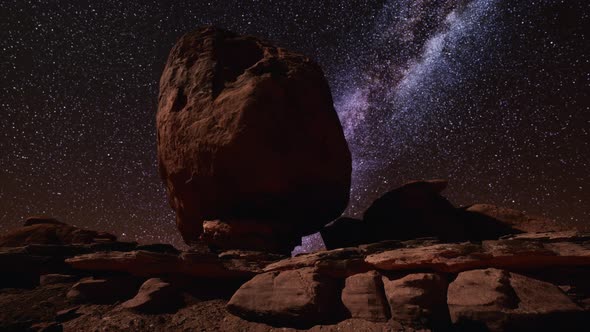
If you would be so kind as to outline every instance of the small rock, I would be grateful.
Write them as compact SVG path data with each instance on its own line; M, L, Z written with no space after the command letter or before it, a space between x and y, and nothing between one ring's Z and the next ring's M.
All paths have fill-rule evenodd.
M336 280L318 274L313 268L302 268L302 269L278 272L269 272L258 275L241 286L227 304L228 311L233 314L249 320L286 326L307 327L328 322L332 322L342 317L343 311L342 305L339 300Z
M99 304L110 304L122 300L131 298L136 292L140 284L138 279L127 277L113 277L115 278L103 279L91 279L83 280L73 285L67 295L68 298L78 302L87 302Z
M450 324L446 300L447 281L444 277L438 274L426 273L411 274L399 279L391 279L387 277L383 277L383 281L385 292L389 304L392 319L406 326L415 328L446 329Z
M358 318L376 322L386 322L390 317L390 313L388 304L384 294L383 285L380 274L374 270L366 273L358 274L346 278L345 285L341 296L342 302L350 314L351 318Z
M183 301L181 293L173 285L158 278L151 278L142 284L136 296L130 300L122 303L122 307L128 309L146 313L167 313L176 311L181 306Z

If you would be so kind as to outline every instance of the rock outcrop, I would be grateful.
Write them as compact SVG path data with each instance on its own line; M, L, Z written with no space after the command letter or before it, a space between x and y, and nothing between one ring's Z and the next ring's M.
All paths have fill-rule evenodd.
M172 329L211 326L210 330L266 330L280 326L291 332L295 328L327 331L348 330L376 331L387 330L486 330L490 331L575 330L590 323L590 290L587 281L590 276L590 235L569 231L565 232L525 233L504 236L500 239L457 243L445 243L433 238L421 238L402 241L391 240L305 254L290 258L265 252L237 250L214 252L203 246L181 251L171 246L158 244L146 245L113 241L84 244L36 245L0 249L0 287L14 287L19 285L5 282L7 274L29 288L0 290L0 329L24 330L47 326L61 326L65 330L86 330L90 327L117 330ZM15 300L19 308L32 308L24 313L12 307Z
M535 233L553 231L564 231L563 226L561 226L554 221L546 218L530 216L520 211L488 204L474 204L463 209L463 217L465 221L465 227L469 230L472 239L489 239L491 235L497 237L511 233L520 233L524 232L531 233Z
M137 291L141 283L135 278L123 276L124 277L93 278L82 280L72 286L71 290L67 293L67 297L77 302L85 302L101 304L111 304L117 301L127 299L133 296Z
M20 247L32 244L49 245L86 244L92 243L116 241L116 236L105 232L100 232L78 228L48 217L30 217L25 221L24 226L7 232L0 236L0 247Z
M239 223L254 221L261 229L277 227L276 242L285 244L281 251L289 252L301 235L312 233L340 215L347 205L350 185L351 158L326 80L319 66L306 57L272 45L255 37L241 36L217 28L205 27L184 35L172 49L160 81L159 107L157 117L159 170L166 184L171 206L176 210L178 227L186 243L196 242L203 231L203 221L221 220L224 226L204 235L205 239L224 249L249 247L252 240L257 250L260 242L253 241L255 230L247 234L247 241L241 243L236 239L244 234ZM268 238L264 231L260 236Z
M319 273L314 268L303 268L297 270L269 272L257 275L251 280L245 283L233 296L228 303L227 308L230 312L250 320L266 322L279 325L286 325L302 327L307 327L322 323L329 323L343 317L342 305L334 298L338 298L338 288L334 280Z
M523 233L530 234L542 232L553 232L568 231L566 227L546 218L530 216L520 211L487 204L475 204L467 207L455 208L441 193L448 184L446 180L427 180L410 182L388 192L374 202L365 212L362 220L345 217L338 218L321 229L320 233L327 249L332 249L355 246L389 240L403 240L427 237L433 237L443 242L453 242L495 240L505 236Z
M391 312L391 316L402 325L418 329L428 328L432 328L436 330L444 330L449 328L450 324L448 313L446 297L447 287L446 275L431 273L414 273L401 278L391 278L384 276L383 279L384 289Z
M393 320L406 328L444 330L548 330L548 326L569 329L590 323L588 307L590 291L582 282L590 269L590 236L572 232L538 234L518 234L479 243L437 243L431 239L385 242L306 254L269 264L264 271L237 291L229 305L230 312L249 320L271 324L295 324L300 321L310 325L323 323L317 307L300 316L292 316L292 312L302 312L296 303L310 305L320 300L311 292L311 281L301 284L303 280L328 280L342 289L323 293L320 303L332 303L330 307L336 309L343 306L347 317L376 322ZM497 286L487 275L508 276L511 287ZM291 285L299 284L295 289L284 286L276 290L278 276L285 276L279 285L286 285L287 275ZM547 271L570 271L566 273L547 274ZM329 317L339 317L333 310ZM281 299L271 301L272 294ZM305 302L299 298L307 293ZM554 304L543 305L548 300Z
M370 321L383 322L388 321L391 315L383 290L383 283L381 275L374 270L369 272L356 274L346 278L344 287L341 294L342 302L351 318L355 318L364 319Z
M371 229L373 236L370 242L377 242L383 240L394 239L403 240L421 237L434 236L446 241L457 241L466 239L467 237L461 224L455 207L439 193L447 187L447 180L432 180L411 182L387 193L375 201L364 213L363 220Z
M135 297L121 304L122 307L131 310L148 313L166 313L173 312L182 306L183 302L182 295L176 288L174 285L159 278L151 278L143 283Z
M514 331L547 331L568 330L572 327L577 326L581 328L588 320L589 313L585 312L555 285L503 270L490 269L461 272L450 285L448 291L448 303L451 318L456 327L461 330Z

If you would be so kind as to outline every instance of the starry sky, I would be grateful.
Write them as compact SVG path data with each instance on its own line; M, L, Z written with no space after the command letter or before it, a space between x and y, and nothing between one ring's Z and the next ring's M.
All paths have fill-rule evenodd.
M347 215L358 216L376 197L411 179L446 178L451 181L445 195L457 206L475 203L491 203L550 217L560 223L589 227L590 211L590 10L588 0L472 0L226 1L2 0L0 4L0 230L19 226L27 215L47 214L79 226L113 232L125 240L180 244L172 210L168 207L164 187L157 173L155 122L159 78L171 47L182 34L206 24L261 37L314 58L324 68L353 156L353 183Z

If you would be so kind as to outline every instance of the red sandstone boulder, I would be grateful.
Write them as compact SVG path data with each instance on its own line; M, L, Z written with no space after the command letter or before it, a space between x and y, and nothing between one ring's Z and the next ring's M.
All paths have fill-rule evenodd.
M346 207L349 196L351 168L351 158L326 80L319 66L306 57L275 46L251 36L240 36L224 30L206 27L184 35L172 49L160 81L159 107L157 117L159 172L165 182L171 206L176 210L178 227L186 242L195 242L203 232L203 220L254 220L282 228L289 225L292 239L316 231L329 221L337 218ZM225 243L216 239L215 245L233 248L236 238Z
M439 274L427 273L411 274L399 279L383 277L383 282L385 293L391 312L391 318L405 326L421 329L426 328L437 330L443 330L448 328L450 324L446 300L447 282L444 276Z
M375 271L371 271L366 273L358 274L346 278L341 297L343 303L351 318L358 318L378 322L386 322L390 317L390 311L383 290L383 283L381 279L381 275Z
M451 319L458 330L515 331L551 331L578 330L588 323L588 315L584 313L580 307L574 303L555 285L506 271L491 268L484 270L473 270L460 273L448 287L448 302Z
M338 291L336 281L318 273L312 268L302 268L302 269L278 272L269 272L258 275L241 286L227 304L227 310L233 314L252 321L260 321L271 324L307 327L326 322L331 322L342 317L343 309L338 300Z
M143 283L135 297L121 304L123 308L140 312L151 313L166 313L176 311L183 303L182 295L175 286L158 278L151 278Z
M455 208L449 201L439 194L447 185L447 180L431 180L429 181L417 181L408 183L385 194L374 202L365 212L363 218L365 224L371 229L372 235L368 242L373 242L392 239L402 240L423 237L434 236L446 241L454 241L466 239L466 235Z

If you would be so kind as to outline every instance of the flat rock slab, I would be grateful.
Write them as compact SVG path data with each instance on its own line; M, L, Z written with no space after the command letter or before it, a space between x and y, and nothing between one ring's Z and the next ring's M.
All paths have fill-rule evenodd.
M149 277L163 275L183 275L206 278L238 278L249 277L262 272L263 267L279 257L272 255L249 252L232 251L219 254L187 251L178 254L138 250L127 252L101 252L78 256L65 260L71 267L78 270L95 271L125 272L133 275Z
M265 272L276 271L281 271L292 270L301 268L314 267L319 269L324 273L328 275L343 277L361 272L369 271L367 264L365 264L362 250L355 248L341 248L328 251L324 251L308 254L298 256L278 261L267 265L264 269Z
M536 269L563 266L590 266L590 246L585 243L581 244L569 242L552 242L546 243L542 241L522 239L518 240L508 240L484 241L481 245L472 243L446 244L438 244L424 247L396 249L366 256L365 262L375 268L383 270L404 270L425 269L434 271L455 273L468 270L492 267L514 269Z

